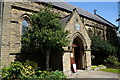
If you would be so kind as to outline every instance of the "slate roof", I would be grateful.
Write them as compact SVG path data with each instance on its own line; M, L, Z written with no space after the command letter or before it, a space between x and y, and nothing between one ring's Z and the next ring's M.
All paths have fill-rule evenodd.
M91 19L102 23L105 24L106 24L112 27L116 28L116 26L102 17L98 15L93 14L81 8L79 8L66 2L51 2L53 6L57 7L61 9L63 9L67 11L72 12L74 8L75 9L76 7L76 11L77 10L79 14L83 16ZM36 0L40 2L42 1L38 0ZM49 3L47 2L42 2L45 3Z
M116 26L102 17L98 15L94 14L91 13L87 11L77 7L65 2L52 2L52 6L53 5L60 8L67 10L72 12L74 8L75 9L76 7L76 9L80 15L81 15L94 20L108 25L112 27L115 27L116 29Z
M66 23L69 22L69 21L71 17L71 15L69 15L65 17L61 19L60 18L60 22L61 22L63 27L65 27Z

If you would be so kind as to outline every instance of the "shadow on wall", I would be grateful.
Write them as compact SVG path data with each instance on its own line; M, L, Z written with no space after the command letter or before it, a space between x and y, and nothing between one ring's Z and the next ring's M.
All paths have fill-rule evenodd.
M106 35L106 39L107 37L108 42L115 46L118 46L118 38L116 34L115 30L111 29L113 28L107 27L106 31L107 29Z
M57 51L57 52L50 55L50 67L54 72L54 70L58 70L63 71L63 58L62 60L63 52L61 51Z
M27 60L32 61L37 63L39 68L42 70L45 70L46 68L46 63L45 65L46 59L46 58L45 54L40 53L42 52L38 52L36 53L21 53L18 55L16 55L16 57L15 61L25 62ZM62 71L63 70L62 59L62 52L61 52L57 51L59 52L53 53L50 55L50 62L49 60L50 64L49 62L50 66L50 70L58 70Z
M14 61L26 62L26 60L32 61L37 63L38 65L39 68L40 66L40 69L45 70L45 63L44 65L45 59L45 55L40 53L40 52L36 53L20 53L20 54L16 56L16 60Z

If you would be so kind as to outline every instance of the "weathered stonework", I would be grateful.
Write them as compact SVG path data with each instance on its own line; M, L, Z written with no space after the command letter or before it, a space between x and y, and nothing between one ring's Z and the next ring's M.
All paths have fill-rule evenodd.
M90 70L91 68L91 50L90 49L91 41L86 30L85 26L82 22L79 15L76 10L75 11L74 10L72 14L71 14L69 22L66 24L65 29L66 31L67 29L70 33L68 36L71 42L70 42L69 46L71 46L72 45L75 38L78 37L81 39L81 43L79 44L83 44L83 49L85 50L81 51L82 60L81 64L82 62L82 66L81 67L85 69ZM69 61L69 65L67 62L68 65L62 67L65 69L63 70L67 75L68 73L68 69L70 72L71 69L69 67L70 63ZM66 60L70 58L70 54L72 53L65 52L64 55L64 57L67 56L69 57L66 59L64 60L67 61L69 60ZM80 30L76 30L75 27L75 23L81 24L80 25ZM67 64L63 62L63 65Z
M29 14L32 14L32 12L36 12L40 10L42 8L43 8L45 7L41 4L36 3L32 2L23 3L21 2L17 2L19 3L15 2L14 3L12 2L4 2L3 18L4 19L0 22L3 22L2 29L2 38L1 47L0 51L1 49L0 55L1 53L1 62L2 66L1 64L2 67L5 66L9 65L11 61L12 62L15 61L16 57L16 54L19 54L21 49L21 34L22 22L24 19L25 18L29 18ZM67 15L68 15L70 14L64 11L58 10L54 8L53 7L53 11L56 13L58 13L62 16L60 17L63 17Z
M65 51L63 57L63 71L67 76L72 74L71 70L70 57L71 51Z
M72 11L74 12L67 11L63 9L58 8L54 6L51 10L52 11L55 13L58 13L62 19L67 18L65 17L70 16L69 20L63 24L64 29L70 31L70 33L68 36L70 43L66 48L64 53L63 54L62 59L63 65L62 63L63 68L63 72L64 71L66 75L70 75L72 73L71 70L71 63L70 65L71 60L70 60L72 52L71 51L71 47L73 43L77 36L79 38L78 40L80 44L80 47L82 47L81 54L80 53L82 59L81 63L82 63L81 67L85 69L90 70L91 68L91 50L90 48L91 44L91 40L89 36L89 34L93 35L93 34L97 35L101 37L105 40L111 40L114 36L115 38L115 33L116 29L106 24L90 19L78 14L77 10ZM4 2L4 7L3 5L4 11L3 9L3 14L2 18L0 18L0 36L1 46L0 44L1 65L2 67L7 66L11 63L9 62L14 62L16 59L16 55L20 54L21 50L21 36L22 26L22 22L25 18L29 23L29 14L32 14L32 12L37 12L41 9L45 7L44 4L36 2ZM78 23L80 26L80 30L76 30L75 27L75 23ZM69 46L70 48L70 49L68 48ZM56 63L55 61L54 63ZM29 24L30 26L30 23Z

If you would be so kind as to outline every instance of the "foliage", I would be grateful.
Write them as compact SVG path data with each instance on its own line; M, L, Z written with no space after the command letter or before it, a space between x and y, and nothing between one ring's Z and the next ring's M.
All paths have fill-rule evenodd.
M20 72L25 78L31 78L33 74L34 76L35 72L35 71L33 67L29 65L24 65L26 66L23 66Z
M93 55L91 55L91 59L94 59L96 57Z
M94 49L94 52L98 52L102 51L103 53L103 51L107 53L108 54L115 54L117 52L116 48L109 43L110 42L105 41L99 37L94 35L92 38L92 43L91 47L93 51Z
M2 69L2 78L5 79L12 78L13 79L18 77L16 76L19 76L21 68L22 68L22 63L18 62L13 62L9 65L11 66L5 67Z
M22 36L22 44L25 44L23 45L33 49L35 48L35 49L39 48L43 50L44 50L45 54L47 54L46 50L47 52L51 47L54 48L59 47L60 49L63 45L64 47L68 41L66 37L68 33L68 32L63 30L63 28L61 28L61 25L59 21L58 14L52 14L54 13L50 11L50 8L46 8L41 10L37 13L34 13L31 15L30 16L32 27L33 28L29 28L27 32Z
M36 70L38 67L37 63L33 61L29 61L27 60L24 64L24 66L29 65L31 66Z
M58 79L62 79L63 77L63 79L67 77L63 74L63 72L56 70L57 71L52 71L50 74L50 78L54 78L58 80Z
M58 80L61 79L65 79L66 77L63 73L62 71L57 71L59 70L53 71L49 72L51 71L42 71L38 69L38 66L36 70L35 69L31 64L32 63L33 64L34 63L35 65L35 62L27 61L25 63L17 62L13 62L9 65L11 66L5 67L2 69L2 79L5 80L12 80L17 79L15 80L19 79L17 80L21 79L24 80L25 79L26 80L31 78L36 79L40 78L45 80L46 79L50 78L48 79L54 79Z
M94 69L98 67L103 67L105 65L97 65L99 66L94 65L93 67L92 65L92 69Z
M99 65L97 64L104 64L105 63L104 60L110 55L117 55L117 48L109 43L110 42L105 41L99 37L94 35L93 35L91 39L92 39L92 43L91 47L92 51L92 58L93 62L92 60L93 64Z
M44 78L49 78L50 74L50 72L48 71L42 71L42 72L39 77L39 78L46 79Z
M92 66L92 69L97 68L97 66Z
M51 50L53 49L57 49L61 50L62 48L62 46L66 46L68 42L68 39L66 38L68 34L68 31L64 31L64 30L61 26L61 24L59 20L59 15L52 12L50 7L45 7L47 8L41 9L38 13L34 13L30 15L30 19L32 27L28 28L28 31L25 32L22 37L22 44L23 44L22 48L23 52L27 51L31 51L32 48L32 51L42 50L40 51L46 55L46 60L47 70L49 67L49 55L51 54Z
M98 67L103 67L105 65L98 65Z
M35 71L33 67L29 64L29 65L25 63L29 63L28 62L24 63L24 64L20 62L13 62L9 65L11 66L5 67L2 69L2 78L5 79L12 79L21 78L25 78L29 77L35 73L34 71ZM29 60L29 62L30 62L30 61ZM31 61L31 63L32 63L32 62Z
M107 72L120 73L120 69L116 69L108 68L103 68L105 69L100 69L97 71L103 71Z
M49 72L51 71L41 71L39 70L35 73L37 74L37 78L46 79L50 78L48 79L54 79L58 80L61 79L65 79L66 77L63 73L62 71L57 71L59 70L53 71Z
M118 58L116 56L112 55L112 57L110 54L109 57L104 61L107 62L109 64L117 64L118 62Z

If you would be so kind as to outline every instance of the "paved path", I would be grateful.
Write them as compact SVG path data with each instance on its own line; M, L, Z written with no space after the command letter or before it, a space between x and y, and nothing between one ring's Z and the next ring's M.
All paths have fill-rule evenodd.
M79 71L76 73L75 73L68 78L118 78L118 74L113 73L109 72L97 71L92 71L94 70L88 71L81 71L83 70ZM120 79L120 75L119 73L119 77Z

